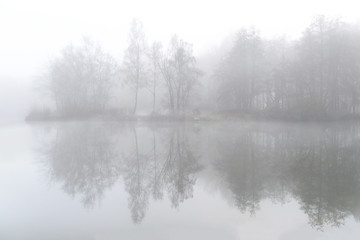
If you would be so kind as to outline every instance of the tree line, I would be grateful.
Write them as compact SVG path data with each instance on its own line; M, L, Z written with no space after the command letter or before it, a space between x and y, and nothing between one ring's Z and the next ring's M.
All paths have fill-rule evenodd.
M206 102L210 107L208 111L228 115L234 114L241 116L248 114L271 117L301 119L320 119L330 117L355 115L359 114L360 96L360 31L358 26L335 19L328 19L323 16L317 16L305 30L299 40L289 41L284 38L264 39L256 29L242 29L235 36L229 51L213 55L214 63L206 74L200 70L198 62L193 53L192 45L175 35L166 47L160 42L147 43L142 23L136 20L132 22L128 38L129 43L124 53L123 61L119 63L109 54L104 52L101 47L90 40L84 40L81 46L70 45L63 50L60 56L52 61L45 77L47 89L55 105L55 112L59 115L83 115L105 112L116 105L109 100L117 94L118 86L125 86L130 89L133 97L133 105L131 114L136 114L138 107L138 99L146 90L151 97L152 105L151 113L156 113L162 110L175 115L184 115L197 107L201 108ZM195 93L203 97L197 102L193 97ZM208 91L212 82L216 91ZM205 82L200 83L201 77L205 75Z
M331 115L338 115L357 114L359 110L360 98L360 32L357 26L345 23L339 20L329 20L322 16L317 16L298 40L290 42L283 38L279 39L267 40L262 39L257 31L253 29L244 29L237 34L231 49L219 66L215 74L218 88L218 104L220 109L241 112L260 112L284 117L285 115L301 118L319 118Z
M46 89L54 103L56 113L61 116L89 115L106 112L111 107L110 100L116 93L117 86L126 86L134 96L134 103L132 114L136 114L140 90L144 89L148 90L152 97L152 112L155 114L159 88L162 88L164 107L173 114L183 114L190 99L190 94L202 73L196 66L196 60L193 54L192 45L175 35L171 39L169 45L165 48L161 42L155 41L149 46L146 40L141 21L133 20L128 37L129 42L124 54L122 63L116 62L114 57L102 50L101 46L88 39L84 39L80 47L71 45L62 50L60 55L51 62L48 70L45 75Z

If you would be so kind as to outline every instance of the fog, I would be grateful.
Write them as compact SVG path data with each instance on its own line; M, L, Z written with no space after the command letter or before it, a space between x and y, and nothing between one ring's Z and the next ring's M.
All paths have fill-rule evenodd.
M360 237L360 23L359 6L355 0L331 1L240 0L189 1L144 0L126 1L107 0L93 1L0 0L0 240L65 239L255 239L347 239L354 240Z
M38 98L43 99L42 93L37 92L38 78L46 72L49 62L61 53L61 50L70 44L79 44L85 35L101 45L103 49L114 57L121 64L124 52L128 44L128 34L133 18L139 19L143 24L147 42L160 41L166 44L174 34L193 45L193 52L200 66L203 61L202 56L207 56L215 50L220 48L242 28L255 27L260 33L262 37L267 39L284 36L289 39L298 39L316 15L324 15L329 18L339 18L346 22L357 23L359 19L356 9L356 1L304 1L295 4L287 1L195 1L125 1L41 1L1 1L0 6L0 23L1 29L0 52L1 116L8 115L24 118L31 107L40 105ZM212 75L215 69L206 69L206 76ZM18 111L8 110L15 108L22 109ZM145 107L139 106L145 109L147 100L139 100L145 102ZM129 100L125 97L122 102Z

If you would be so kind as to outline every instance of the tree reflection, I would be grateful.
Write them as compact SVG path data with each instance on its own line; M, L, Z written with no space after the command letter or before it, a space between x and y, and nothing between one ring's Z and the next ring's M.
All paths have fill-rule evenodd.
M304 126L245 126L235 125L222 126L219 131L201 127L194 134L184 125L162 127L156 126L119 128L117 124L99 123L60 123L51 134L51 141L47 140L42 146L41 152L45 158L45 164L53 181L60 183L64 191L73 196L78 195L85 207L90 207L101 200L105 191L115 184L119 179L123 180L128 197L128 205L134 223L140 223L144 218L151 201L168 198L174 208L180 207L181 203L192 197L198 174L206 163L213 165L216 175L209 171L211 179L221 178L222 188L231 195L231 200L237 208L244 212L255 214L264 198L282 204L293 198L299 203L301 209L308 217L310 226L322 230L326 225L341 226L349 216L360 219L360 134L358 126L343 127L335 126L324 127Z
M238 132L238 136L236 137L225 138L218 142L218 146L220 147L219 161L216 162L216 166L223 175L223 177L227 185L226 187L232 192L235 205L243 212L248 211L252 214L257 210L261 199L264 176L261 175L265 173L261 170L263 163L263 158L259 158L259 153L255 151L252 141L251 133L246 131L244 132Z
M192 197L193 189L196 182L196 178L195 174L202 169L197 159L189 148L185 130L184 128L171 128L169 131L159 132L164 141L160 149L156 147L156 135L153 131L153 138L152 149L145 154L146 151L139 149L138 138L136 129L133 129L134 135L134 152L125 157L124 172L124 179L129 196L129 207L131 211L133 220L136 224L143 220L151 195L154 200L162 199L165 191L169 197L173 207L178 207L180 203L187 199Z
M124 168L124 180L126 188L129 194L129 206L132 216L133 222L137 223L141 222L145 216L145 214L149 199L149 175L150 171L149 167L149 156L139 153L138 139L136 129L133 129L135 146L135 150L129 155L125 157Z
M339 226L343 224L346 217L350 215L357 216L356 209L359 209L360 190L359 183L360 177L359 146L358 136L348 137L354 134L352 133L345 134L336 130L325 130L311 140L309 139L307 145L308 151L298 156L292 167L293 182L296 187L294 193L299 198L303 210L309 217L309 223L316 228L321 229L326 225Z
M161 176L162 180L165 184L173 207L178 207L180 203L189 198L192 198L193 194L193 188L196 182L195 173L201 170L202 166L198 162L198 157L195 157L193 153L190 149L186 136L185 128L175 129L170 133L170 138L168 142L168 150L166 156L166 161L163 167L163 172Z
M118 153L116 152L114 134L104 124L74 123L68 123L57 126L55 130L55 136L49 145L44 145L42 151L46 159L46 164L49 169L51 180L61 183L63 190L67 193L73 196L77 195L81 195L81 200L86 207L91 207L96 202L100 200L105 190L113 185L119 176L120 172L118 157Z
M359 218L360 196L360 136L357 129L352 128L340 130L336 128L315 129L309 130L288 128L286 129L278 129L274 131L261 129L244 129L236 134L229 132L223 134L219 144L219 154L214 165L226 185L231 192L233 201L240 210L249 212L253 214L259 206L259 202L264 199L270 199L282 202L289 195L298 200L302 210L309 216L309 224L315 228L321 230L327 225L340 226L349 215Z
M131 131L120 131L116 125L110 126L104 123L67 123L58 125L54 130L50 141L45 141L40 151L45 159L45 164L50 173L52 181L60 183L64 191L73 196L79 195L85 207L91 207L102 198L105 190L113 186L118 179L122 176L128 196L128 204L134 223L140 223L145 216L150 199L159 200L166 194L172 203L172 207L178 207L180 203L193 196L193 188L196 182L196 173L202 169L197 158L190 148L185 127L176 127L161 129L148 129L140 133L140 138L137 127L133 127ZM121 142L130 142L130 146L122 146Z

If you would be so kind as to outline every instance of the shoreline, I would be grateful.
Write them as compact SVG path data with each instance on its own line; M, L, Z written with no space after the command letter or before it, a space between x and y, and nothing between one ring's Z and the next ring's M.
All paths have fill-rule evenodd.
M25 118L25 122L55 122L78 121L104 121L127 122L183 122L181 123L190 122L195 122L199 123L206 122L225 122L242 121L249 122L247 121L260 122L273 122L296 123L319 123L323 122L327 123L336 122L360 122L360 115L354 115L310 116L293 116L289 115L285 117L283 116L277 116L262 114L256 114L238 113L234 115L223 114L215 113L216 114L200 115L135 115L102 114L69 116L28 116Z

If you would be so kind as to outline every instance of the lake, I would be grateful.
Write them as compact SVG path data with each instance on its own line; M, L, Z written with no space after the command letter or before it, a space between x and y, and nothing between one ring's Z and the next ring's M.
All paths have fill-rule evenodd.
M173 239L275 239L360 239L360 125L353 123L311 124L247 122L171 123L143 123L93 122L57 122L30 124L0 124L0 239L8 240L17 239L37 240L54 239L58 240Z

